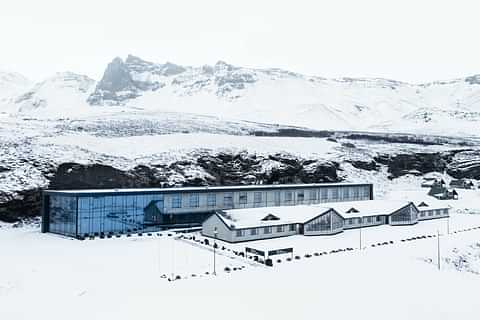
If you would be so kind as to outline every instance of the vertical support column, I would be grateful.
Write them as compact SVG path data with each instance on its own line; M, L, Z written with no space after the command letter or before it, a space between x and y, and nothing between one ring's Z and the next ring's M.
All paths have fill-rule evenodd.
M76 224L75 229L75 236L78 237L79 235L78 229L79 229L78 223L79 213L79 204L78 206L79 201L79 197L77 196L75 196L76 200L75 217Z
M50 217L49 210L50 206L49 204L50 200L50 196L46 195L43 191L41 197L41 213L42 217L41 230L42 233L46 233L49 232L49 228L50 222L49 215Z

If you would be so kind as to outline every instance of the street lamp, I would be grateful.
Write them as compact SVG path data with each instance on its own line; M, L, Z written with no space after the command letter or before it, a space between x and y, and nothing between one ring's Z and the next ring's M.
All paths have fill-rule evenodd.
M214 241L213 248L213 275L216 275L216 241ZM215 240L217 239L218 231L216 226L214 229L214 236Z

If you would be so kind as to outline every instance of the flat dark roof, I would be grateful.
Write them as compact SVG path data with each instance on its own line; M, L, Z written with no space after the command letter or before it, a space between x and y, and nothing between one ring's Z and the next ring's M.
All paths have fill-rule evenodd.
M226 191L242 191L263 190L309 188L337 187L350 186L374 186L370 183L317 183L315 184L287 184L265 185L244 185L234 186L190 187L164 188L150 188L108 189L95 189L73 190L43 190L44 194L49 195L59 194L62 195L88 196L93 195L111 195L140 194L169 193L184 192L199 193L213 191L219 192Z

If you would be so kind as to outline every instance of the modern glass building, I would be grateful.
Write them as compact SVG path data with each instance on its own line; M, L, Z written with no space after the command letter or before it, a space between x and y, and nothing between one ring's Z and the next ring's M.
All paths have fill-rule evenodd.
M218 210L261 207L284 206L330 202L369 200L373 199L373 184L325 183L323 184L266 185L231 186L225 187L196 187L174 188L139 189L85 190L47 190L43 192L42 219L42 232L50 232L75 237L137 232L143 230L157 230L178 227L198 226L212 213Z

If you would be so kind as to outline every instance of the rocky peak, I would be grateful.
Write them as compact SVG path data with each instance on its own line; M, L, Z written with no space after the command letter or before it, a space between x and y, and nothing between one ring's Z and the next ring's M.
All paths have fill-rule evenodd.
M478 75L475 75L465 78L465 82L466 82L473 85L474 84L480 84L480 74L476 74Z
M97 85L94 93L88 98L88 102L93 105L99 105L103 104L114 105L118 105L122 101L137 97L137 89L131 76L128 68L121 58L116 57L107 67L102 78Z

